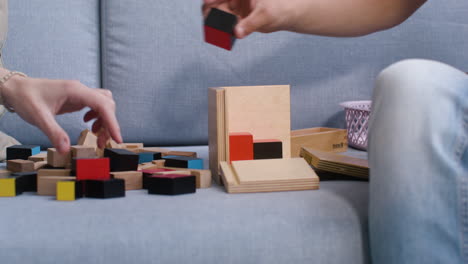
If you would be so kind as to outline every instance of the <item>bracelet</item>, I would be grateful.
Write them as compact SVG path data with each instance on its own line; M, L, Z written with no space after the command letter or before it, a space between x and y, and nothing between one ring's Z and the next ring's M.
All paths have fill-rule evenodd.
M3 98L3 88L5 83L11 78L16 75L23 77L27 77L27 75L23 73L15 71L10 71L9 73L4 76L0 79L0 105L4 105L5 108L10 112L14 112L14 110L12 107L5 105Z

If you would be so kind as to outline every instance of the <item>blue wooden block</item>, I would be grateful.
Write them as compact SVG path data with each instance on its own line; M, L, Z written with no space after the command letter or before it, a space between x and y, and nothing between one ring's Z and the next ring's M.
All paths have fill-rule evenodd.
M203 169L203 159L190 157L182 156L166 156L162 158L165 160L165 167L176 167L180 168L199 169Z

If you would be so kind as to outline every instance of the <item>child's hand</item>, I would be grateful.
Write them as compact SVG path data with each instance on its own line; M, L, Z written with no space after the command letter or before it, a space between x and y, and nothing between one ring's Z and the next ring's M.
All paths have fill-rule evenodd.
M93 125L93 132L99 132L98 145L103 148L106 141L111 137L120 144L122 141L119 125L115 115L115 103L109 90L89 88L77 81L54 80L27 78L15 75L3 85L2 95L5 105L13 108L16 113L26 121L36 126L44 132L57 150L62 153L69 151L70 145L70 140L68 135L59 124L55 120L56 115L78 111L86 107L92 108L84 117L85 122L96 119Z

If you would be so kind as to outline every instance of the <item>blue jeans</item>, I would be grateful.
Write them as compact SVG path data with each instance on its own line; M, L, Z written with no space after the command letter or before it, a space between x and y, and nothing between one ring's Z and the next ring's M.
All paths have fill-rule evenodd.
M374 93L369 136L370 192L369 224L371 253L374 264L399 263L425 263L468 263L468 77L465 73L438 62L414 59L400 62L390 66L379 75Z

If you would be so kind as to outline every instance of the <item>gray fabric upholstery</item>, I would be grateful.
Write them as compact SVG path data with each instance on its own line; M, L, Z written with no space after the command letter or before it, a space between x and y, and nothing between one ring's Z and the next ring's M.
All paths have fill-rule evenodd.
M292 128L321 126L342 127L344 123L343 112L337 103L348 100L370 99L375 77L385 67L403 58L418 57L439 60L468 71L468 54L465 49L468 38L468 2L460 0L430 1L410 19L398 28L364 37L343 39L308 36L283 32L269 35L255 34L244 40L237 41L232 53L204 43L199 1L176 0L172 1L152 0L141 0L128 5L126 0L103 1L103 78L104 86L114 91L118 106L118 113L125 137L131 141L140 140L150 144L207 144L207 87L223 86L278 84L291 84Z
M9 30L6 43L3 52L4 65L7 69L22 71L32 77L79 80L89 87L100 87L100 48L98 0L76 1L49 0L45 2L40 0L11 0L9 4ZM49 140L36 128L26 123L15 114L8 113L0 121L0 130L15 137L24 144L39 144L43 146L50 146ZM80 131L88 126L81 121L83 116L83 112L59 117L59 123L63 125L66 131L70 134L72 142L76 142Z
M2 263L107 263L120 264L137 263L141 264L150 263L247 263L257 264L266 263L368 263L367 216L367 182L334 182L322 182L320 190L308 191L250 194L227 194L220 186L199 190L194 194L171 197L167 196L149 195L144 191L128 191L127 197L108 200L82 199L75 202L59 202L50 197L41 197L27 194L14 198L0 198L2 221L0 227L0 257ZM189 148L198 152L202 158L207 159L207 147Z

